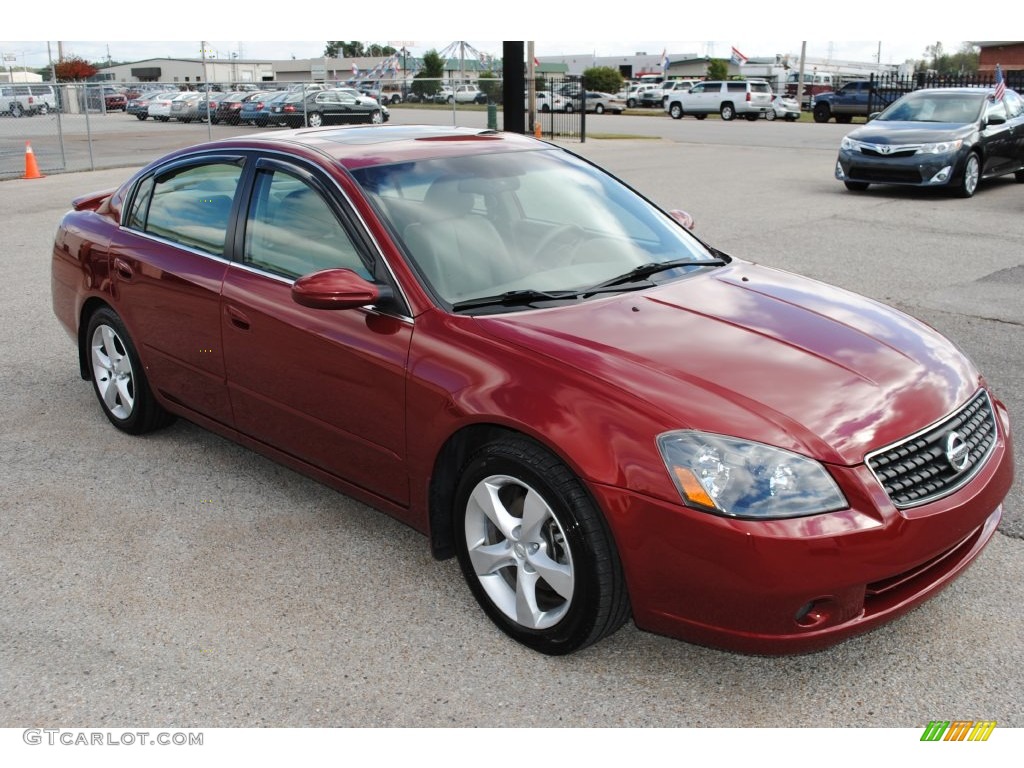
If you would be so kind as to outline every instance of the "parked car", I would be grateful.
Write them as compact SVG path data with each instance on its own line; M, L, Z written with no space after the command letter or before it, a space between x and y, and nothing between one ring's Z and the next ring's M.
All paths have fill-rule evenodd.
M180 91L171 91L158 94L152 97L148 101L148 116L158 121L167 122L171 119L171 110L173 99L177 98L181 93Z
M700 81L694 80L674 79L665 81L661 87L661 101L660 106L665 107L669 98L673 93L687 91Z
M567 101L563 96L546 91L536 91L536 107L537 111L546 113L553 111L566 111Z
M719 114L722 120L731 121L738 116L755 121L771 108L773 97L769 82L762 80L731 80L729 81L704 81L696 84L689 91L673 91L665 102L664 109L675 119L679 119L686 115L691 115L703 120L710 114Z
M465 104L468 103L487 104L487 96L475 85L461 85L456 87L448 99L448 103L452 102Z
M170 117L181 122L190 123L198 118L198 108L199 104L204 98L204 94L200 92L188 91L180 94L172 99Z
M102 92L104 101L104 107L107 112L114 111L126 111L128 99L124 93L112 87L104 87Z
M358 97L342 90L329 90L307 94L304 98L299 92L272 106L271 119L285 124L293 128L305 125L312 127L330 124L345 123L384 123L391 117L388 109L371 98L360 95Z
M642 83L633 85L628 89L626 97L626 103L629 108L634 108L640 106L644 100L644 94L648 92L658 91L658 99L660 99L660 84L656 83Z
M386 511L427 536L436 558L457 557L471 593L501 631L549 655L569 653L609 635L631 617L640 629L755 653L806 652L878 626L924 602L956 578L992 539L1014 477L1009 414L972 361L931 327L874 300L722 253L691 234L680 221L596 166L554 145L525 136L470 129L404 125L331 128L229 138L177 151L142 168L117 189L78 197L56 232L51 262L53 311L78 348L66 361L91 383L104 416L122 433L145 434L181 416ZM48 407L79 408L78 399L57 393ZM384 623L399 603L378 607Z
M995 99L992 89L966 88L923 89L905 95L864 126L855 129L842 139L834 175L851 191L864 191L872 184L902 185L945 188L961 197L973 197L981 180L1013 173L1017 182L1024 182L1024 101L1016 91L1006 90L1002 99Z
M586 108L588 112L593 112L597 114L602 114L606 112L610 112L616 114L620 114L625 111L627 107L625 101L607 93L592 91L586 91ZM583 102L580 100L575 108L579 108L578 104Z
M204 98L197 102L196 120L200 122L209 122L213 124L218 124L220 120L216 113L218 103L232 94L228 92L216 91L204 92Z
M0 86L0 113L17 118L24 116L44 115L56 107L56 97L52 86L39 84L14 84Z
M222 99L218 101L215 114L218 122L221 122L233 125L237 125L240 120L242 106L246 101L251 100L254 96L258 96L258 92L233 91L229 93Z
M771 105L772 108L767 110L764 115L767 120L782 119L788 121L792 121L799 120L801 112L797 99L784 96L780 94L775 96Z
M239 114L239 123L244 124L250 124L262 127L266 125L269 118L268 101L280 97L282 101L286 92L279 92L269 91L267 92L258 92L256 96L243 102Z

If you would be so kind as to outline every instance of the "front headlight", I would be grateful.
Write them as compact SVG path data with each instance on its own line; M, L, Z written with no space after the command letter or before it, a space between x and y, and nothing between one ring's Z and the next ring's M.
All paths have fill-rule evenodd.
M918 150L918 154L945 154L959 150L963 143L961 139L951 141L922 144Z
M833 479L819 462L792 452L758 443L709 433L683 430L661 434L657 439L660 452L685 504L697 508L731 517L767 520L811 515L839 510L848 506L845 498Z
M841 142L841 149L848 151L854 151L860 147L860 142L852 139L848 137L844 137Z

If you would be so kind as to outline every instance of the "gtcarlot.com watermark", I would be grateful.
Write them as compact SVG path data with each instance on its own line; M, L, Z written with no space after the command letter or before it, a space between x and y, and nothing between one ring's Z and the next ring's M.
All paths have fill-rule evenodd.
M69 746L203 746L203 732L181 731L106 731L53 728L32 728L23 730L22 738L27 745Z

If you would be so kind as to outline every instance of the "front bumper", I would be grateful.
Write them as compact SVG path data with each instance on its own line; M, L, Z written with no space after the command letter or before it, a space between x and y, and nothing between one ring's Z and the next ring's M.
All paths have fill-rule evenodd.
M841 181L916 186L947 186L959 179L963 163L959 153L880 157L868 155L858 150L841 150L838 156L835 172L836 178Z
M968 484L946 497L911 509L897 509L865 466L831 468L851 506L834 513L785 520L755 521L722 518L620 488L599 485L593 490L611 525L624 565L636 627L696 643L756 654L804 653L819 650L893 620L930 598L954 580L981 552L996 530L1013 477L1012 447L1005 408L997 407L1000 439L985 465Z

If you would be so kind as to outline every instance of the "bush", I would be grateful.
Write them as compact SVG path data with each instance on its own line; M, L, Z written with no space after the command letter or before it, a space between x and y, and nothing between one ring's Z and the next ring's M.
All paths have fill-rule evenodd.
M613 94L619 91L622 87L624 83L624 79L620 72L616 69L611 67L601 66L603 67L593 67L586 69L583 73L583 79L584 87L589 90L611 93Z

